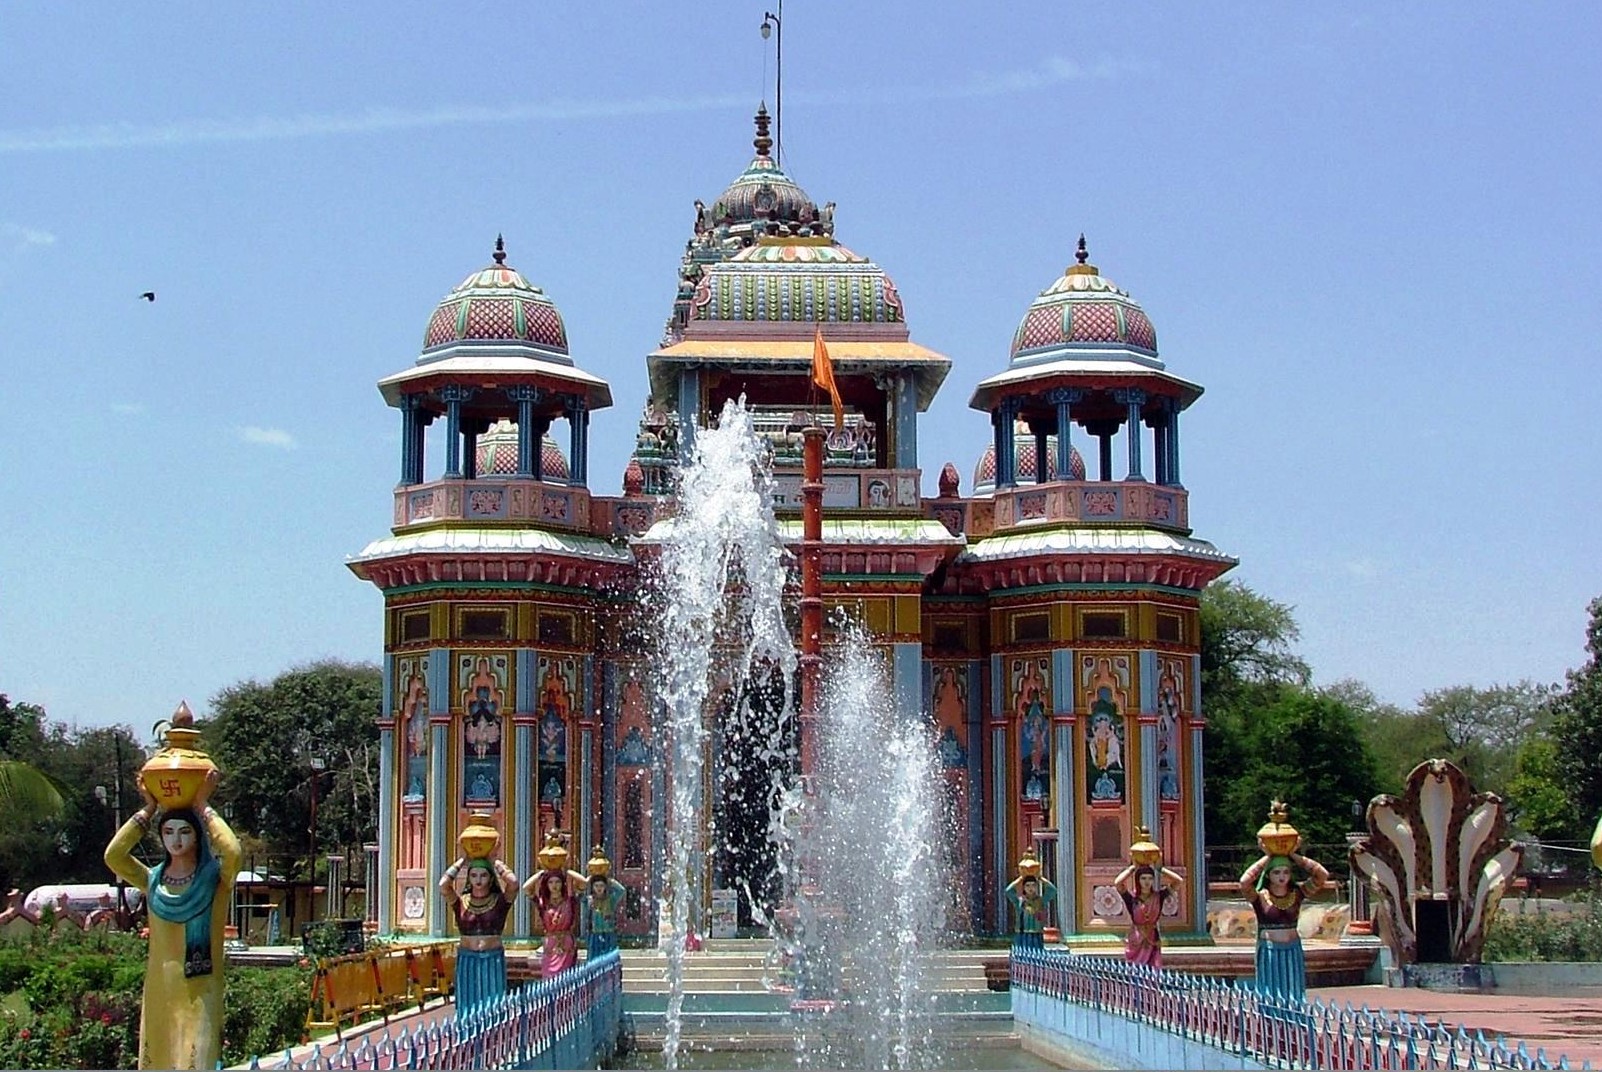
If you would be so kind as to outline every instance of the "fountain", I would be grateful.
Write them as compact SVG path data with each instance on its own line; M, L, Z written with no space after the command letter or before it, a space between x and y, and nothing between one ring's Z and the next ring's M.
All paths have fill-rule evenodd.
M665 949L669 990L663 1054L667 1068L678 1068L683 1010L685 950L696 931L691 902L720 836L708 798L707 760L714 717L748 736L770 780L756 797L770 805L766 826L785 894L783 910L770 916L753 902L753 916L769 924L780 954L792 963L796 985L795 1042L803 1063L888 1068L930 1067L934 1060L931 1007L919 984L923 962L937 947L941 920L934 738L918 712L895 709L883 661L860 626L842 622L810 732L802 779L794 743L796 725L784 700L776 722L753 713L753 699L765 690L786 697L799 665L782 603L792 555L783 547L772 509L772 477L744 401L727 404L716 427L699 432L679 480L677 513L662 536L652 600L657 606L660 688L672 733Z

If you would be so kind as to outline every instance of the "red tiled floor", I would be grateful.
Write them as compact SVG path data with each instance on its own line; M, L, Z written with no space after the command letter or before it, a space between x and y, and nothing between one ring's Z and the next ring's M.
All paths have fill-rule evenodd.
M1574 1067L1587 1060L1595 1068L1602 1068L1602 997L1546 997L1481 994L1440 993L1413 988L1393 988L1373 985L1310 989L1308 995L1358 1007L1402 1011L1485 1033L1486 1037L1505 1036L1510 1046L1523 1040L1532 1054L1540 1047L1554 1063L1559 1055L1566 1056Z

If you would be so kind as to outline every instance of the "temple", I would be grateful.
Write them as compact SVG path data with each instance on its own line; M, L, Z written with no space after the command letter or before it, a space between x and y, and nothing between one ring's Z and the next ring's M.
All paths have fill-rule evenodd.
M569 832L579 854L603 843L628 894L619 930L654 935L665 847L666 752L637 598L656 523L670 513L673 470L727 400L744 396L771 448L784 536L800 542L801 431L821 410L810 377L815 332L827 341L846 415L827 438L823 569L826 605L854 615L884 647L899 707L938 734L952 871L947 921L958 932L999 935L1009 929L1002 891L1022 850L1033 847L1060 891L1060 924L1068 940L1120 937L1128 921L1113 882L1138 825L1149 826L1169 865L1191 880L1164 930L1175 935L1205 930L1198 596L1235 560L1191 534L1181 470L1180 417L1203 389L1167 370L1145 311L1091 263L1083 236L1068 267L1027 305L1005 361L971 388L970 405L992 419L966 495L956 466L942 456L935 497L924 495L918 418L946 382L952 361L911 338L903 303L887 271L837 240L833 202L818 207L774 160L766 111L758 111L754 159L709 207L698 200L663 340L645 359L651 392L618 497L592 494L588 461L591 413L611 406L610 385L578 367L555 303L510 265L499 238L491 262L448 293L429 317L416 363L378 384L386 402L400 411L400 474L390 533L348 560L351 570L383 591L385 602L378 917L381 931L441 935L451 926L436 882L472 813L493 815L509 865L526 876L548 831ZM708 853L695 908L704 915L716 890L750 888L758 901L769 895L763 809L719 806L720 790L767 760L732 735L713 733L709 769L719 844ZM537 923L522 898L507 935L532 936ZM427 473L425 459L444 455L442 472ZM742 892L739 922L755 922ZM445 449L426 450L431 428Z

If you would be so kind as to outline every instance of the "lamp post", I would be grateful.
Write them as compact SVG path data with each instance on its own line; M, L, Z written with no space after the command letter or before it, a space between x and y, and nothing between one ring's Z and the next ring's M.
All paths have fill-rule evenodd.
M113 812L113 833L120 831L123 823L121 804L122 798L122 767L123 759L121 735L114 728L113 733L115 756L113 776L113 784L109 794ZM117 894L117 924L119 928L124 925L127 911L126 900L126 888L123 880L119 875L114 878ZM103 805L108 804L108 788L104 785L95 785L94 794L99 803Z
M770 35L776 33L776 88L775 131L776 149L775 158L780 168L783 168L782 138L782 0L778 0L778 14L766 12L760 29L763 40L769 39Z
M318 785L321 774L325 768L325 760L320 756L309 756L310 776L310 805L308 865L311 880L315 882L315 864L317 852L316 827L318 802Z

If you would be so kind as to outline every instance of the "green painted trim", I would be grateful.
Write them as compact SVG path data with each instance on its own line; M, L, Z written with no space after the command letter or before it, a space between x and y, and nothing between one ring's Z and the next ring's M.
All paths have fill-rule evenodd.
M1075 583L1063 583L992 590L992 596L1064 592L1118 590L1127 591L1148 591L1189 597L1193 599L1199 598L1200 590L1137 582Z
M528 592L547 592L571 595L582 595L594 602L618 603L633 602L633 598L619 598L604 595L593 589L550 585L545 583L500 581L468 582L429 582L421 584L382 589L383 595L402 595L422 592L455 591L466 589L495 589Z

